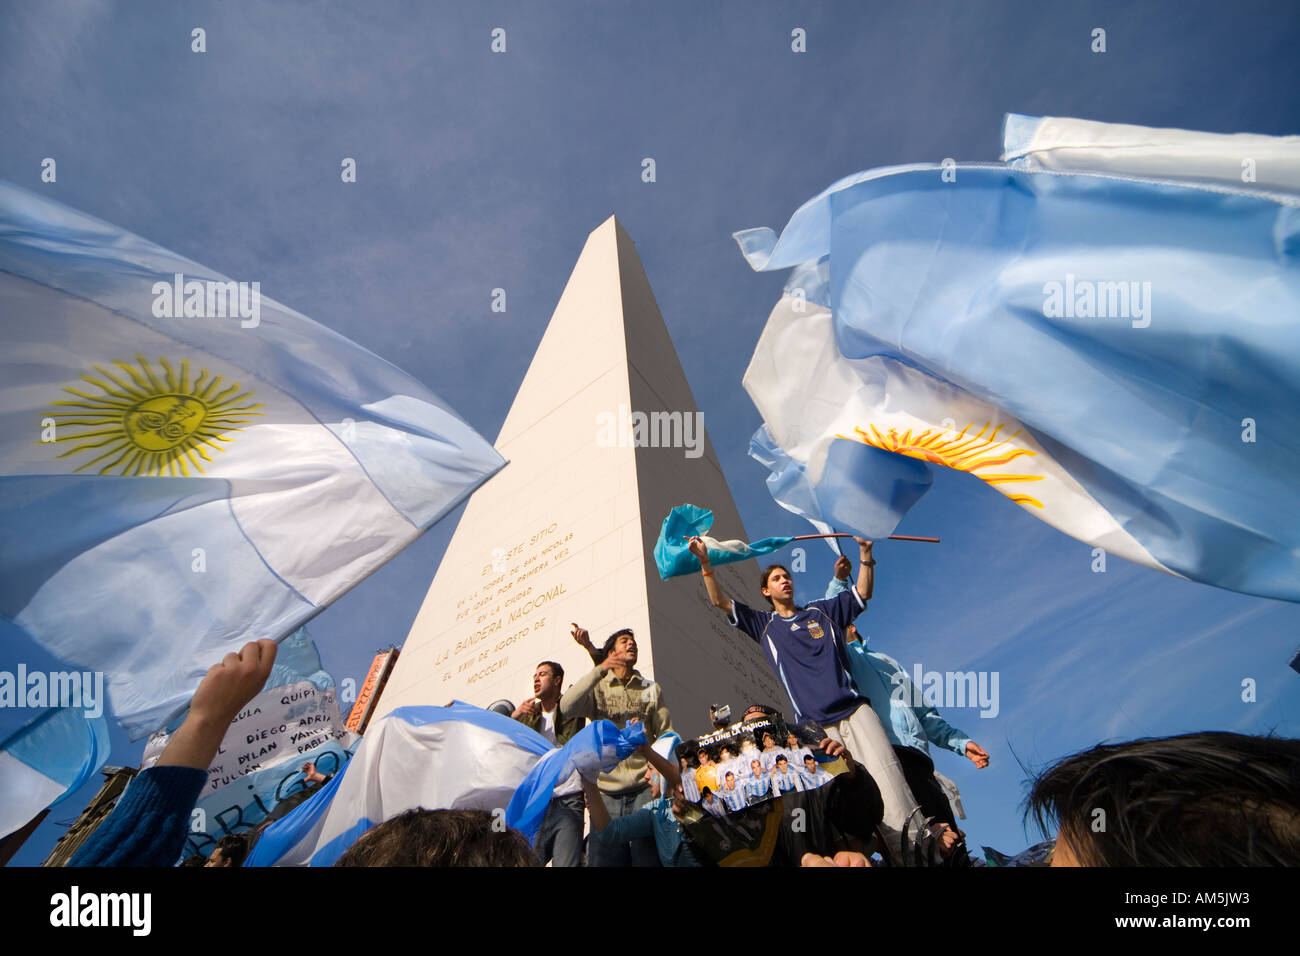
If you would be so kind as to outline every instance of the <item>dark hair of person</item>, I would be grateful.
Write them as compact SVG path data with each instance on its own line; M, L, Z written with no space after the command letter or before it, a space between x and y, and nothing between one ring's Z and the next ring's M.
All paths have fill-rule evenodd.
M249 848L248 838L242 834L229 834L218 841L215 848L221 850L223 864L228 863L233 867L241 867Z
M557 662L547 660L541 662L536 666L546 666L550 668L553 676L557 684L563 685L564 672L563 667Z
M632 629L628 628L622 628L609 636L604 643L602 650L605 656L612 652L618 638L624 635L634 635Z
M178 866L185 867L204 867L208 858L201 854L193 854L181 862Z
M790 576L789 570L783 566L778 564L774 564L768 566L762 570L760 577L760 590L767 588L769 579L772 573L778 569L785 571L788 577ZM764 599L768 602L769 606L774 608L774 604L769 596L764 595Z
M1146 738L1118 744L1104 744L1064 758L1039 775L1026 801L1025 819L1032 817L1046 835L1055 824L1080 863L1086 866L1294 866L1300 864L1300 740L1250 736L1224 732L1203 732L1163 738Z
M336 862L334 866L393 867L517 867L538 865L527 840L518 831L494 829L494 816L483 810L411 809L363 834Z

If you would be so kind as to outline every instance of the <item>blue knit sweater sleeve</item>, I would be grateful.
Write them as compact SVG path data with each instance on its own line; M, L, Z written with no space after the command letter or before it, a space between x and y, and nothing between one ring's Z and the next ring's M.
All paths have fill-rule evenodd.
M147 768L133 779L111 813L74 855L68 865L75 867L147 866L174 866L182 852L193 809L208 773L204 770L190 767L164 766Z

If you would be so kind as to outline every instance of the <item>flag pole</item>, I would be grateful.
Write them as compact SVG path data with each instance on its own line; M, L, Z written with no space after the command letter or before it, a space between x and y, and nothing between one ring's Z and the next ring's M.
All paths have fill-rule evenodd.
M830 534L809 534L794 536L792 540L797 541L824 538L851 538L855 536L848 533L832 533ZM903 535L890 535L889 540L898 540L913 541L933 543L940 543L939 537L930 537Z

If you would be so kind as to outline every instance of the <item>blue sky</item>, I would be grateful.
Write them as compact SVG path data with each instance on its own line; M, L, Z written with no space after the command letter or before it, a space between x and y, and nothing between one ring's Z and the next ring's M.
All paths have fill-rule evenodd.
M1225 132L1300 133L1300 16L1289 3L1074 3L1056 8L1036 3L545 3L8 3L0 4L0 178L38 190L232 276L262 282L262 291L398 364L435 390L489 439L495 437L587 234L613 212L633 237L749 532L756 536L809 530L770 500L746 445L759 420L739 381L785 276L751 273L730 236L746 226L781 227L801 203L841 176L873 166L916 161L996 159L1006 111ZM1001 711L993 720L961 708L946 713L993 755L989 770L941 753L936 765L963 788L971 842L1016 852L1029 842L1019 823L1026 771L1098 741L1212 728L1300 734L1300 676L1285 666L1300 641L1300 607L1198 586L1112 559L1104 574L1092 573L1090 549L1027 515L973 477L944 472L898 531L943 536L943 545L881 544L876 598L860 627L909 669L998 671ZM378 646L403 641L459 515L455 513L310 625L330 672L360 680ZM95 790L91 785L56 809L15 861L36 864ZM800 599L819 597L833 560L819 544L798 581ZM141 747L115 732L113 764L134 762ZM58 159L58 183L38 182L43 157ZM340 183L341 158L357 159L358 182ZM490 312L491 289L507 289L507 313ZM207 53L190 52L190 29L206 29ZM492 28L506 29L507 53L489 52ZM1090 52L1090 32L1107 30L1107 53ZM807 53L791 53L790 31L807 31ZM642 158L655 158L657 182L641 182ZM1242 701L1242 679L1257 681L1257 701Z

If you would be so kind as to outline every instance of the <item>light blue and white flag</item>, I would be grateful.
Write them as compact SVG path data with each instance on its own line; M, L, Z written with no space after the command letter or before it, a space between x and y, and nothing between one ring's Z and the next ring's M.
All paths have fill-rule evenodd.
M1096 143L1088 163L1107 158L1106 173L1061 168L1070 161L1057 150L1054 169L1035 167L1026 157L1047 153L1021 117L1007 126L1023 165L902 166L868 171L841 181L800 208L779 238L766 228L736 234L754 269L803 268L770 317L745 379L790 485L816 498L817 519L876 538L882 529L862 527L827 489L873 491L841 461L859 445L922 468L937 464L970 472L1062 532L1145 565L1231 590L1300 601L1300 321L1300 195L1278 190L1300 173L1300 147L1293 138L1271 144L1273 160L1289 168L1272 174L1273 191L1229 186L1223 177L1173 182L1125 173L1121 149ZM894 461L883 485L895 489L902 464ZM903 513L884 498L868 514Z
M370 727L344 773L333 778L320 792L264 831L246 865L329 866L366 831L411 809L476 809L501 813L503 822L532 839L556 787L576 770L592 776L611 768L645 741L643 725L633 724L621 731L609 721L594 721L558 750L531 728L500 714L458 702L449 707L400 707Z
M0 838L19 829L43 810L63 800L89 781L105 764L110 754L109 729L104 716L87 717L81 708L65 707L47 711L0 744Z
M541 824L556 787L568 780L574 772L593 780L602 772L610 770L646 741L643 723L633 722L621 729L608 720L598 720L590 723L572 737L561 747L549 752L532 769L517 788L506 811L505 822L532 840ZM667 737L676 735L664 734L655 743L657 747Z
M228 278L115 227L9 184L0 183L0 515L0 613L60 660L107 675L114 712L134 739L147 734L189 698L206 669L250 639L288 634L404 548L503 465L500 455L424 386L373 354L260 293L261 277Z
M1039 117L1008 113L1004 120L1002 160L1014 168L1136 177L1165 181L1182 181L1202 186L1215 184L1236 190L1300 194L1300 163L1296 159L1300 146L1300 136L1272 136L1246 133L1222 134L1098 122L1064 117Z
M662 579L694 572L701 569L700 561L689 550L689 537L699 536L707 548L711 564L722 564L740 561L770 553L794 541L793 537L771 537L748 543L737 539L719 540L706 534L712 527L714 516L710 510L687 504L674 507L663 521L654 551L657 568Z

